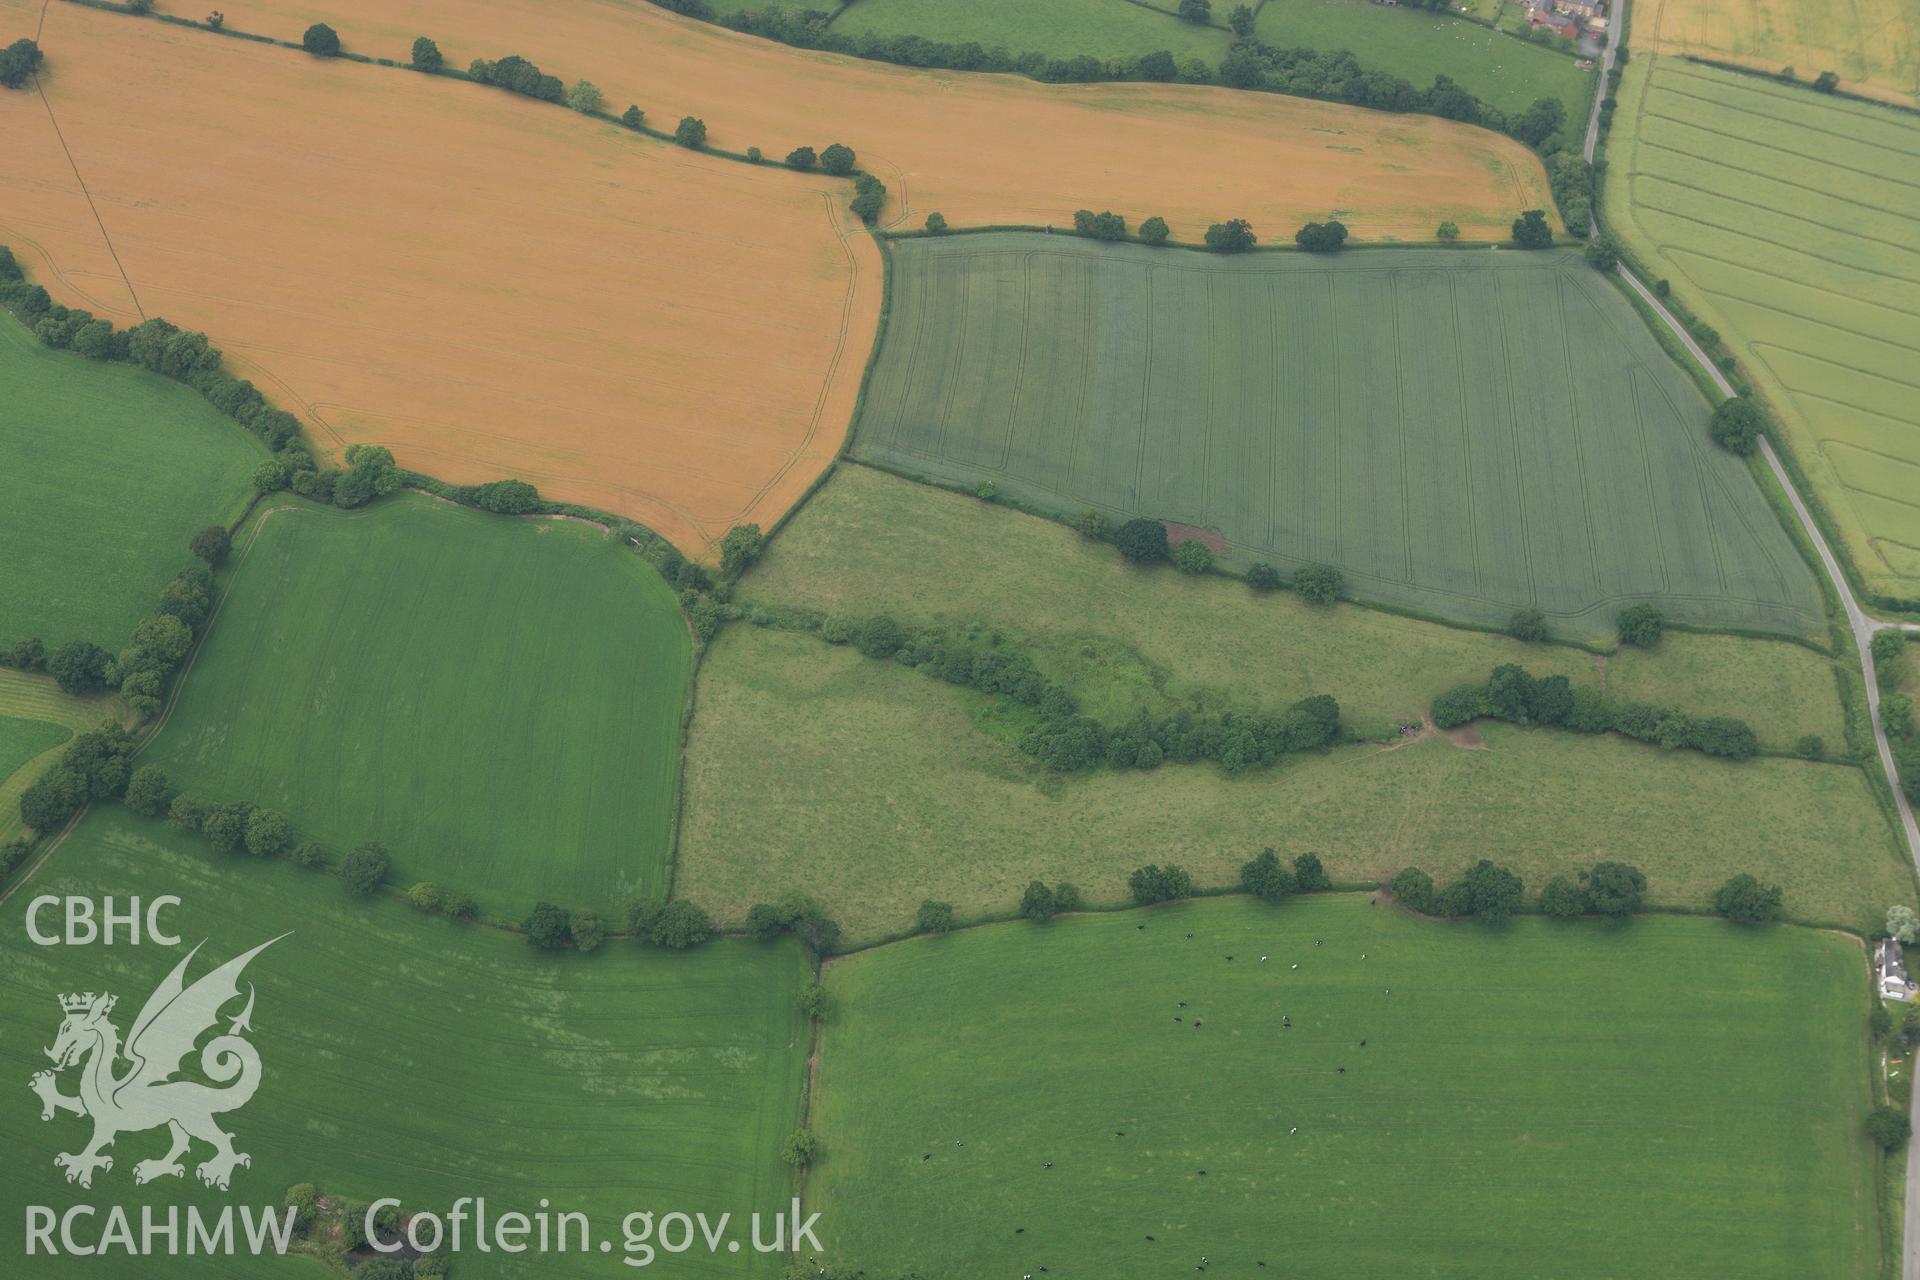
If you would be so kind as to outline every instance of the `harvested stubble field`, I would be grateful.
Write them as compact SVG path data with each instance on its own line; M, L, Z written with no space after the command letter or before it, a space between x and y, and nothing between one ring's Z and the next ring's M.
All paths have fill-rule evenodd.
M131 323L130 286L144 311L208 333L240 373L304 419L321 446L370 441L392 447L401 463L455 482L524 477L550 498L593 504L645 522L693 553L737 522L775 520L839 449L879 315L879 256L844 211L846 183L708 158L543 104L472 84L339 61L60 3L46 15L46 105L29 93L0 99L0 233L59 299ZM50 105L74 160L62 153L47 114Z
M1846 548L1868 588L1904 598L1920 596L1920 298L1920 117L1665 57L1646 57L1626 68L1604 195L1608 224L1718 332L1780 417L1816 495L1837 524Z
M1603 688L1616 697L1675 706L1699 716L1734 715L1750 721L1767 747L1786 751L1802 734L1819 734L1831 751L1845 747L1845 723L1830 659L1796 642L1672 631L1652 650L1625 647L1604 658L1565 646L1531 644L1346 604L1323 609L1290 592L1254 593L1236 580L1132 568L1113 550L1049 520L856 465L841 467L790 523L740 585L736 596L748 605L797 607L857 619L885 612L906 624L975 627L1016 640L1103 723L1121 723L1142 707L1158 717L1186 705L1252 706L1274 711L1316 692L1335 695L1345 723L1362 736L1386 736L1403 723L1424 719L1434 695L1507 662Z
M0 312L0 595L0 647L38 634L49 651L71 640L86 640L117 652L175 572L191 561L187 542L197 529L238 518L253 493L249 477L267 453L256 440L186 387L131 366L96 364L74 354L47 349L11 316ZM7 208L0 200L0 243L5 243ZM0 147L0 172L9 165ZM0 99L0 119L10 104Z
M1098 904L1125 900L1127 873L1148 861L1182 863L1202 886L1233 883L1243 862L1264 846L1320 853L1336 880L1377 880L1412 862L1448 879L1487 856L1513 866L1534 894L1550 876L1616 857L1645 869L1653 902L1699 908L1730 875L1747 871L1784 887L1787 909L1798 917L1877 929L1889 903L1914 901L1913 874L1859 767L1763 758L1737 764L1603 737L1483 723L1481 749L1462 749L1441 733L1388 749L1363 744L1290 759L1236 779L1211 765L1163 766L1153 771L1050 776L1006 741L1007 713L988 698L807 635L729 626L702 662L690 743L675 891L738 923L752 904L798 890L825 902L856 940L907 929L922 898L950 900L963 915L1012 911L1031 878L1074 881Z
M797 145L844 141L890 189L883 220L917 228L936 209L953 225L1068 224L1076 208L1113 209L1135 221L1157 214L1169 220L1176 238L1198 242L1207 224L1245 216L1268 238L1287 238L1298 226L1336 210L1364 238L1428 239L1441 219L1453 219L1468 237L1504 236L1519 209L1552 206L1538 158L1509 138L1432 117L1391 115L1331 104L1209 87L1135 84L1048 86L1015 76L912 70L842 56L802 51L684 18L640 0L593 0L569 7L563 24L541 0L246 0L226 9L229 26L297 40L309 22L328 20L351 50L404 60L415 35L433 35L453 66L516 51L556 74L593 80L617 103L635 102L665 127L688 113L706 120L712 144L739 152L756 145L775 158Z
M459 1196L485 1195L490 1213L575 1210L589 1214L596 1237L615 1241L613 1254L477 1252L469 1227L453 1270L461 1278L632 1276L619 1251L621 1217L639 1209L769 1214L787 1205L791 1177L776 1155L798 1112L805 1056L797 993L808 972L795 946L725 940L679 955L616 939L594 954L543 955L518 936L417 913L396 896L355 901L337 881L280 862L222 858L195 837L114 806L92 813L0 915L0 1065L16 1095L0 1112L0 1139L14 1155L0 1172L0 1194L9 1205L102 1205L90 1228L100 1232L108 1204L125 1205L138 1230L140 1206L166 1206L279 1205L289 1186L306 1181L344 1198L399 1197L409 1207L444 1214ZM219 1119L251 1160L224 1193L200 1186L191 1167L211 1151L197 1142L184 1178L134 1185L134 1165L166 1151L164 1128L121 1133L91 1191L67 1184L52 1155L82 1147L90 1126L69 1114L44 1124L26 1086L61 1021L60 993L108 990L119 998L113 1020L124 1035L144 1001L191 946L207 939L188 980L283 933L243 974L256 996L249 1037L262 1062L262 1081L250 1104ZM34 947L25 939L24 908L34 894L182 899L165 917L184 946ZM238 1257L130 1257L117 1250L105 1257L33 1259L31 1275L115 1280L341 1274ZM700 1252L670 1259L675 1275L762 1278L779 1272L766 1255ZM0 1222L0 1250L22 1257L21 1215ZM76 1092L71 1070L58 1088Z
M1910 105L1920 93L1920 11L1907 0L1854 0L1841 6L1816 0L1642 0L1634 5L1632 41L1635 52L1689 54L1775 72L1791 67L1801 79L1810 81L1823 71L1837 72L1846 90Z
M1744 932L1704 919L1641 918L1625 928L1523 919L1500 931L1423 921L1343 894L1270 906L1239 900L991 927L889 946L829 963L826 982L840 1012L824 1031L813 1115L829 1157L809 1178L809 1196L835 1226L835 1262L870 1274L937 1273L956 1255L977 1275L1191 1276L1203 1254L1212 1274L1259 1276L1603 1277L1748 1275L1780 1280L1863 1280L1879 1274L1879 1227L1863 1118L1870 1104L1859 942L1793 928Z
M1472 622L1501 625L1516 608L1539 607L1563 634L1606 640L1622 606L1651 599L1677 621L1826 638L1815 578L1738 459L1710 443L1705 402L1619 294L1574 253L1410 250L1235 257L1004 233L898 242L891 249L889 325L855 429L858 456L952 483L992 482L1004 495L1064 514L1095 507L1117 521L1144 515L1220 531L1236 563L1337 564L1356 597Z
M308 506L267 510L159 739L141 759L165 767L177 783L217 801L245 801L280 810L337 856L369 839L390 847L399 883L426 880L475 895L484 913L518 920L539 898L613 914L626 896L658 896L666 883L691 638L672 594L652 568L589 524L492 516L419 497L403 497L352 516Z
M1455 79L1461 87L1513 116L1524 111L1538 98L1557 98L1566 106L1570 133L1577 132L1592 73L1576 67L1574 57L1453 16L1405 6L1387 6L1367 0L1269 0L1260 7L1256 34L1264 43L1283 48L1353 51L1364 67L1404 78L1423 90L1441 73Z

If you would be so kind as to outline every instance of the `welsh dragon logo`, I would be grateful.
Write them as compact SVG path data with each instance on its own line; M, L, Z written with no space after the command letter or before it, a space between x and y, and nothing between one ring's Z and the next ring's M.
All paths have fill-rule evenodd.
M233 959L187 986L184 975L199 946L188 954L150 996L133 1023L124 1045L110 1017L118 998L110 994L73 994L60 997L64 1018L53 1046L44 1051L56 1066L31 1077L30 1087L41 1098L43 1122L63 1111L93 1119L93 1137L81 1152L57 1154L54 1163L65 1171L67 1181L89 1188L96 1170L111 1171L113 1159L104 1153L119 1134L167 1126L172 1146L162 1158L141 1160L134 1167L135 1183L185 1175L182 1160L195 1138L215 1148L212 1157L196 1166L197 1177L208 1186L227 1190L235 1166L250 1165L250 1156L234 1149L233 1138L216 1124L215 1116L244 1107L258 1088L262 1068L257 1051L243 1036L249 1030L255 995L249 983L245 1007L200 1050L200 1071L221 1088L175 1077L200 1036L219 1022L221 1008L240 996L238 980L246 965L278 937ZM79 1093L70 1097L57 1091L57 1074L80 1064ZM115 1071L122 1058L130 1065L122 1074Z

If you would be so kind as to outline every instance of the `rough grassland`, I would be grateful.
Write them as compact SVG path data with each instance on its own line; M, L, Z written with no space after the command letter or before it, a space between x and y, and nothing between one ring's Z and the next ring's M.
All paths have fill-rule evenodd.
M918 36L926 39L1004 47L1017 52L1036 52L1063 58L1084 54L1103 60L1127 60L1164 49L1183 63L1192 57L1216 67L1228 49L1230 34L1220 27L1195 25L1177 18L1170 3L1160 13L1126 0L1050 0L1040 5L1027 0L971 0L959 5L936 0L861 0L836 17L832 28L843 35ZM1224 21L1224 9L1215 20Z
M483 910L516 919L537 899L609 911L628 895L658 895L665 885L690 641L673 595L650 567L590 525L494 517L421 498L403 498L353 516L301 506L266 514L162 735L144 757L211 799L247 801L282 810L305 833L340 852L371 839L391 848L398 883L423 879L475 894Z
M1116 724L1142 706L1156 714L1177 704L1215 700L1274 709L1318 691L1336 695L1348 725L1362 735L1383 734L1426 715L1433 695L1508 662L1604 687L1621 697L1748 719L1769 747L1788 749L1801 734L1816 733L1835 751L1845 744L1844 720L1830 660L1795 643L1708 634L1669 633L1655 651L1626 647L1604 659L1565 646L1529 644L1344 604L1329 609L1312 606L1290 591L1258 596L1237 581L1131 568L1113 551L1050 521L859 466L842 466L781 533L737 593L748 604L782 604L855 618L886 611L902 621L980 626L1016 638L1097 717Z
M585 0L556 24L549 0L246 0L225 10L229 26L297 40L311 21L330 21L350 49L403 60L415 35L431 31L453 66L515 50L558 75L590 78L616 103L637 102L659 124L691 114L706 120L713 145L783 157L794 145L845 142L890 189L883 222L917 229L930 211L942 211L951 225L1068 224L1076 208L1113 209L1136 221L1157 213L1172 224L1176 238L1198 241L1208 224L1230 217L1247 217L1269 238L1288 236L1305 221L1345 208L1357 236L1427 240L1441 219L1454 219L1468 236L1504 235L1519 209L1551 206L1540 161L1511 138L1427 116L1397 116L1332 104L1204 86L1125 84L1052 86L1013 76L916 70L787 47L684 18L641 0Z
M922 898L949 899L964 915L1012 911L1030 878L1074 881L1101 904L1124 900L1126 873L1149 861L1182 863L1202 886L1232 883L1241 863L1264 846L1320 853L1338 880L1379 879L1412 862L1445 878L1488 856L1512 865L1536 892L1548 877L1612 856L1643 867L1656 903L1702 907L1726 877L1745 870L1782 885L1794 916L1874 929L1890 902L1914 900L1913 877L1859 768L1768 759L1737 764L1605 738L1486 724L1484 750L1460 750L1439 734L1397 749L1353 746L1235 779L1208 765L1052 779L1002 740L993 703L920 674L803 636L741 626L726 629L701 665L675 890L736 922L751 904L799 889L829 904L855 939L880 937L907 927Z
M1826 638L1813 576L1740 463L1706 437L1707 405L1625 302L1574 253L1403 251L1240 258L1011 233L902 242L892 250L889 324L855 430L859 456L945 481L991 481L1006 495L1066 514L1093 506L1117 520L1146 515L1219 530L1236 562L1336 563L1357 597L1481 623L1503 624L1517 607L1539 607L1564 634L1608 638L1622 606L1651 599L1680 621Z
M1590 72L1577 68L1572 57L1468 21L1410 8L1388 7L1361 0L1270 0L1260 8L1256 34L1261 41L1279 47L1353 51L1364 67L1404 78L1423 90L1441 73L1451 77L1463 88L1511 115L1523 112L1538 98L1558 98L1566 105L1570 133L1576 133L1581 110L1586 105Z
M1608 224L1720 334L1783 422L1795 453L1869 589L1904 597L1920 596L1920 314L1920 118L1663 57L1644 57L1626 69L1604 194Z
M1646 918L1620 930L1526 920L1498 934L1411 919L1352 895L1267 909L1240 900L1063 920L1046 929L1018 923L879 949L828 966L839 1015L826 1029L814 1113L829 1156L809 1179L809 1203L837 1215L833 1261L885 1275L965 1255L976 1275L1190 1275L1203 1253L1216 1275L1472 1277L1674 1275L1864 1280L1879 1273L1871 1152L1861 1132L1868 1096L1862 954L1856 940L1789 928L1747 933L1705 920Z
M50 649L80 638L117 651L174 573L190 560L186 544L194 530L236 517L251 493L250 474L267 453L245 432L185 387L131 367L95 364L75 355L47 350L10 316L0 314L0 556L0 646L38 634ZM9 223L0 219L0 243L7 243Z
M1841 6L1814 0L1648 0L1635 6L1631 38L1636 52L1691 54L1749 66L1771 73L1792 66L1802 80L1812 81L1821 71L1835 70L1846 90L1911 105L1920 91L1920 12L1902 0L1856 0Z
M36 751L9 761L0 750L0 842L25 833L19 812L19 795L57 761L59 751L74 732L91 729L111 720L125 720L127 710L116 694L104 692L81 698L62 693L51 677L0 668L0 718L12 725L26 725L32 728L14 730L16 750L40 743Z
M0 1175L0 1194L9 1205L125 1204L138 1229L139 1205L278 1205L288 1186L304 1181L364 1201L389 1195L443 1213L459 1195L486 1195L491 1212L579 1209L616 1242L613 1255L512 1257L462 1250L453 1271L468 1277L610 1277L633 1273L619 1261L619 1218L637 1208L770 1212L788 1199L788 1175L775 1154L796 1115L804 1061L796 996L806 970L794 948L726 941L680 956L615 941L595 955L543 956L519 937L417 914L397 898L350 900L338 882L279 862L225 861L191 837L118 808L94 813L0 914L0 1065L15 1095L0 1112L0 1140L13 1155ZM132 1166L165 1151L165 1131L124 1132L113 1147L114 1166L85 1191L66 1183L52 1158L85 1142L86 1123L66 1114L44 1124L26 1087L60 1021L59 993L108 990L120 998L113 1018L124 1035L147 996L193 944L207 940L189 978L290 930L245 970L256 995L251 1037L264 1067L253 1101L221 1121L252 1160L226 1194L201 1187L192 1174L135 1187ZM24 907L38 893L182 898L166 918L184 946L34 947L25 941ZM251 1258L132 1259L33 1260L32 1275L133 1278L281 1275ZM676 1274L717 1278L776 1275L753 1253L673 1258ZM0 1221L0 1252L22 1257L22 1214Z
M127 322L132 310L119 266L147 312L208 332L240 372L302 418L322 447L367 441L391 446L402 464L460 483L516 475L554 499L586 503L638 519L695 553L738 521L772 522L814 479L841 445L879 312L880 264L869 237L847 234L846 183L701 156L499 90L333 60L64 4L48 9L42 46L63 50L44 90L102 221L97 224L39 98L19 92L0 100L0 234L59 299Z

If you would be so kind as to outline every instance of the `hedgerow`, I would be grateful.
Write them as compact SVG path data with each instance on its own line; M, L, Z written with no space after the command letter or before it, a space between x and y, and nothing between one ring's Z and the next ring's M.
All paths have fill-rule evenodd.
M1670 749L1690 749L1729 759L1749 759L1758 753L1757 735L1745 721L1729 717L1695 717L1671 707L1611 699L1589 685L1574 689L1565 676L1536 677L1513 663L1494 668L1487 683L1459 685L1435 698L1430 708L1433 721L1440 729L1454 728L1476 718L1491 717L1515 723L1557 726L1588 734L1615 732Z

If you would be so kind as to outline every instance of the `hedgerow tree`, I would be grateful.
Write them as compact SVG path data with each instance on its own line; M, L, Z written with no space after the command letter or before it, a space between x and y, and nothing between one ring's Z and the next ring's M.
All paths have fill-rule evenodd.
M1298 886L1293 873L1280 862L1273 848L1266 848L1242 866L1240 884L1245 891L1267 902L1278 902L1295 892Z
M571 913L564 908L545 902L537 902L523 923L530 942L541 950L556 951L563 949L571 939Z
M809 1129L796 1129L783 1143L781 1154L784 1162L793 1167L805 1167L817 1160L820 1154L820 1142Z
M1189 22L1201 25L1209 23L1211 19L1211 0L1180 0L1178 7L1179 16Z
M22 89L43 62L43 55L34 39L23 38L14 41L0 52L0 84L10 89Z
M1265 592L1279 589L1283 584L1280 574L1274 566L1264 563L1256 563L1247 570L1245 580L1248 586L1256 591Z
M1883 1105L1874 1107L1869 1113L1866 1122L1866 1128L1869 1135L1882 1150L1890 1152L1905 1144L1911 1137L1911 1124L1907 1115L1894 1106Z
M1754 402L1742 397L1731 397L1721 402L1714 410L1709 425L1710 436L1718 444L1736 454L1744 456L1752 453L1765 426L1764 419Z
M1548 635L1548 627L1544 613L1537 609L1528 608L1517 611L1510 617L1506 628L1507 634L1522 641L1533 642L1544 641Z
M1295 574L1294 587L1297 592L1311 602L1322 605L1331 605L1339 599L1344 585L1344 576L1338 568L1327 565L1309 565L1302 568Z
M628 929L639 941L675 950L684 950L707 940L713 933L713 923L704 910L688 900L677 899L665 904L637 901L628 903L625 912Z
M1564 875L1555 875L1542 890L1540 902L1542 911L1552 919L1571 919L1586 914L1587 908L1586 896L1574 882Z
M435 41L425 35L415 38L411 50L411 65L414 69L425 72L437 72L444 67L444 58Z
M1237 6L1229 13L1228 26L1237 38L1245 39L1251 36L1254 30L1255 11L1245 3Z
M1459 240L1460 230L1457 224L1451 220L1441 221L1435 234L1438 240L1448 243Z
M1172 863L1163 868L1156 864L1149 864L1130 873L1128 885L1135 902L1144 905L1187 898L1192 892L1191 876L1182 868Z
M1782 904L1782 890L1777 886L1763 885L1750 874L1742 873L1729 879L1714 893L1713 906L1716 913L1736 923L1747 924L1768 923L1778 918Z
M885 186L870 174L860 174L855 180L856 195L849 205L850 211L871 226L884 206L886 191Z
M90 642L75 640L63 645L52 653L47 660L47 668L63 691L72 694L84 694L104 687L106 673L111 656L106 650Z
M1332 883L1316 853L1308 852L1296 856L1293 860L1293 870L1296 882L1301 892L1316 892L1332 888Z
M1165 525L1160 521L1143 517L1130 520L1119 526L1113 534L1114 545L1126 559L1136 564L1149 565L1160 563L1168 559L1169 551Z
M1138 229L1138 238L1144 243L1155 246L1164 245L1170 236L1170 227L1163 217L1156 215L1148 218L1141 223Z
M1342 246L1348 234L1347 228L1340 221L1330 219L1326 222L1308 222L1296 232L1295 238L1297 245L1308 252L1329 253L1338 251Z
M1639 604L1621 611L1616 618L1616 630L1620 642L1641 647L1652 647L1658 645L1663 632L1665 620L1661 610L1650 604Z
M683 147L696 150L704 147L707 137L707 129L702 119L686 115L679 121L674 134L674 142Z
M761 556L765 548L765 540L758 523L748 523L732 527L722 539L721 550L721 567L723 573L730 576L737 575Z
M845 176L851 173L857 161L855 150L840 143L833 143L821 151L819 158L820 166L826 173L836 176Z
M921 902L916 914L916 927L918 931L926 933L944 933L952 930L955 920L954 906L946 902L932 899Z
M303 36L302 45L303 49L313 55L326 57L337 56L341 49L341 43L335 30L325 23L316 23L307 28Z
M944 234L948 229L947 221L939 211L934 211L929 213L925 222L925 227L928 232L934 234Z
M797 170L804 171L813 169L817 163L817 155L811 146L802 145L789 152L784 161L787 167Z
M438 910L441 903L440 891L433 882L416 882L406 890L406 897L410 905L419 911L429 913Z
M124 802L136 813L147 818L159 818L165 816L173 799L174 791L167 774L157 766L148 765L135 770L130 778Z
M1587 897L1593 911L1614 918L1625 918L1637 911L1642 904L1647 884L1644 874L1631 865L1613 861L1602 861L1595 864L1590 872L1583 874Z
M644 125L644 112L636 105L630 104L620 117L622 124L629 129L637 131Z
M1424 914L1430 914L1435 904L1435 889L1431 877L1418 867L1407 867L1396 873L1387 886L1390 893L1395 900L1413 911Z
M1184 539L1172 553L1172 562L1181 572L1191 575L1202 575L1212 570L1214 558L1211 550L1198 539Z
M1817 91L1830 94L1836 92L1839 82L1839 78L1835 72L1829 71L1820 72L1813 84L1813 88Z
M1507 868L1482 858L1455 886L1450 886L1446 896L1481 923L1494 926L1506 923L1522 903L1523 883L1520 877Z
M1537 249L1550 247L1553 242L1553 236L1543 210L1535 209L1526 211L1512 223L1512 238L1518 247L1524 249Z
M583 79L577 81L566 90L565 103L569 108L584 114L595 114L603 108L604 96L601 90L590 82Z
M605 929L600 917L596 912L584 909L570 913L569 924L569 936L576 950L584 954L597 950L604 941Z
M1599 271L1612 271L1618 263L1618 247L1611 237L1603 233L1589 242L1583 251L1586 262Z
M1034 879L1024 890L1020 903L1020 912L1023 917L1037 923L1049 923L1057 911L1053 890L1043 882Z
M224 562L230 552L231 540L227 528L222 525L211 525L192 535L189 548L193 555L216 568Z
M1251 251L1258 239L1248 221L1244 219L1232 219L1224 223L1210 225L1203 237L1205 247L1216 252L1231 253Z
M1106 210L1098 214L1084 208L1075 212L1074 217L1075 230L1077 234L1100 240L1118 241L1126 238L1127 232L1124 217Z
M391 866L391 857L383 845L372 842L358 846L343 859L341 866L341 876L349 892L355 896L364 897L372 895L384 884Z
M283 852L293 843L293 827L287 818L276 811L265 809L256 809L249 815L243 838L249 852L260 857L271 857Z

